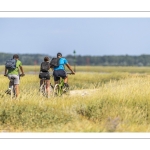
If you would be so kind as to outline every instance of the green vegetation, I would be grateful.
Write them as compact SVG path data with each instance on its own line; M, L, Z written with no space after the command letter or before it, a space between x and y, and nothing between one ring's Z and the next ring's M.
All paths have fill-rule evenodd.
M4 93L8 86L8 79L2 75L0 75L0 131L13 132L149 132L150 130L150 82L150 76L148 68L142 68L144 71L137 70L141 68L133 68L128 70L132 72L127 72L128 68L124 68L126 71L121 70L120 67L113 68L111 67L100 67L105 72L110 69L107 73L102 73L94 70L99 70L99 68L93 67L89 68L94 72L85 71L87 67L82 67L81 71L76 73L76 75L69 75L69 84L72 92L69 96L65 95L61 97L51 97L50 99L40 96L39 91L39 80L37 74L26 74L26 76L21 78L20 89L20 95L18 99L10 100L10 96ZM35 66L26 67L28 71ZM53 78L51 78L51 82L53 83Z
M66 57L70 64L73 65L74 65L75 62L77 66L113 66L150 66L150 55L128 56L130 55L120 55L116 56L112 55L104 56L90 56L86 55L84 56L76 55L74 58L74 55L67 55L62 57ZM47 56L50 58L55 57L56 56L51 56L48 54L19 54L20 59L24 65L40 65L40 64L43 60L44 57ZM12 58L13 54L7 53L0 53L0 65L4 65L7 59L8 59Z
M145 74L150 73L150 67L140 67L126 66L122 67L124 66L76 66L76 70L77 74L79 72L91 72L91 73L95 72L106 75L106 73L140 73ZM23 66L25 73L30 74L38 74L39 72L40 67L39 65L31 66L25 65ZM4 65L1 65L0 68L0 72L3 73L4 73ZM67 68L65 69L69 72ZM71 67L74 69L74 66Z

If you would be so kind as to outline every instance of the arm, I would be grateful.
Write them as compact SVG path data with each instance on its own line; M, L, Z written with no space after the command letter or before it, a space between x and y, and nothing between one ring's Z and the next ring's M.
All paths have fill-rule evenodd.
M7 70L5 66L4 75L5 77L7 74Z
M76 73L72 70L71 66L67 63L66 65L70 71L74 74Z
M23 69L23 67L21 66L19 66L21 71L23 75L25 75Z

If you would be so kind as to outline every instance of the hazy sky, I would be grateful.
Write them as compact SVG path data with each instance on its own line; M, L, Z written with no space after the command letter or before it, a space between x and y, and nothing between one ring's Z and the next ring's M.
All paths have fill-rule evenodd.
M150 54L150 18L0 18L0 52L21 53L27 53L36 54L34 53L47 54L53 56L55 56L57 52L61 52L65 56L69 54L73 54L74 49L76 51L76 55L90 55L94 56L99 55L99 56L108 55L133 55Z

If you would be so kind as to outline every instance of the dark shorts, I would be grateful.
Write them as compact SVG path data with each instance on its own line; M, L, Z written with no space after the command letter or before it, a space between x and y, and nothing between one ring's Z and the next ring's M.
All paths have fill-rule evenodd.
M64 79L68 76L67 75L65 71L66 70L55 70L53 71L54 81L56 81L60 80L60 77Z
M45 78L46 80L50 80L50 76L49 72L41 72L40 71L39 76L40 79Z

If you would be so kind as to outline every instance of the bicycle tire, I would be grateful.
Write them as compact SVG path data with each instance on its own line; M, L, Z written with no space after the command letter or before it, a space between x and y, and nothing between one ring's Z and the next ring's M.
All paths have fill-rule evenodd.
M63 88L63 94L69 95L70 94L70 90L69 87L65 87L65 92Z
M13 92L15 98L16 96L16 90L14 86L13 87Z
M40 94L44 96L46 96L47 92L46 94L46 88L44 84L43 83L40 87Z
M59 96L59 84L56 84L54 87L53 96Z
M50 95L53 95L54 89L54 88L50 83Z
M11 99L12 99L16 96L16 92L14 86L12 86L11 88L11 92L10 96L11 94Z

